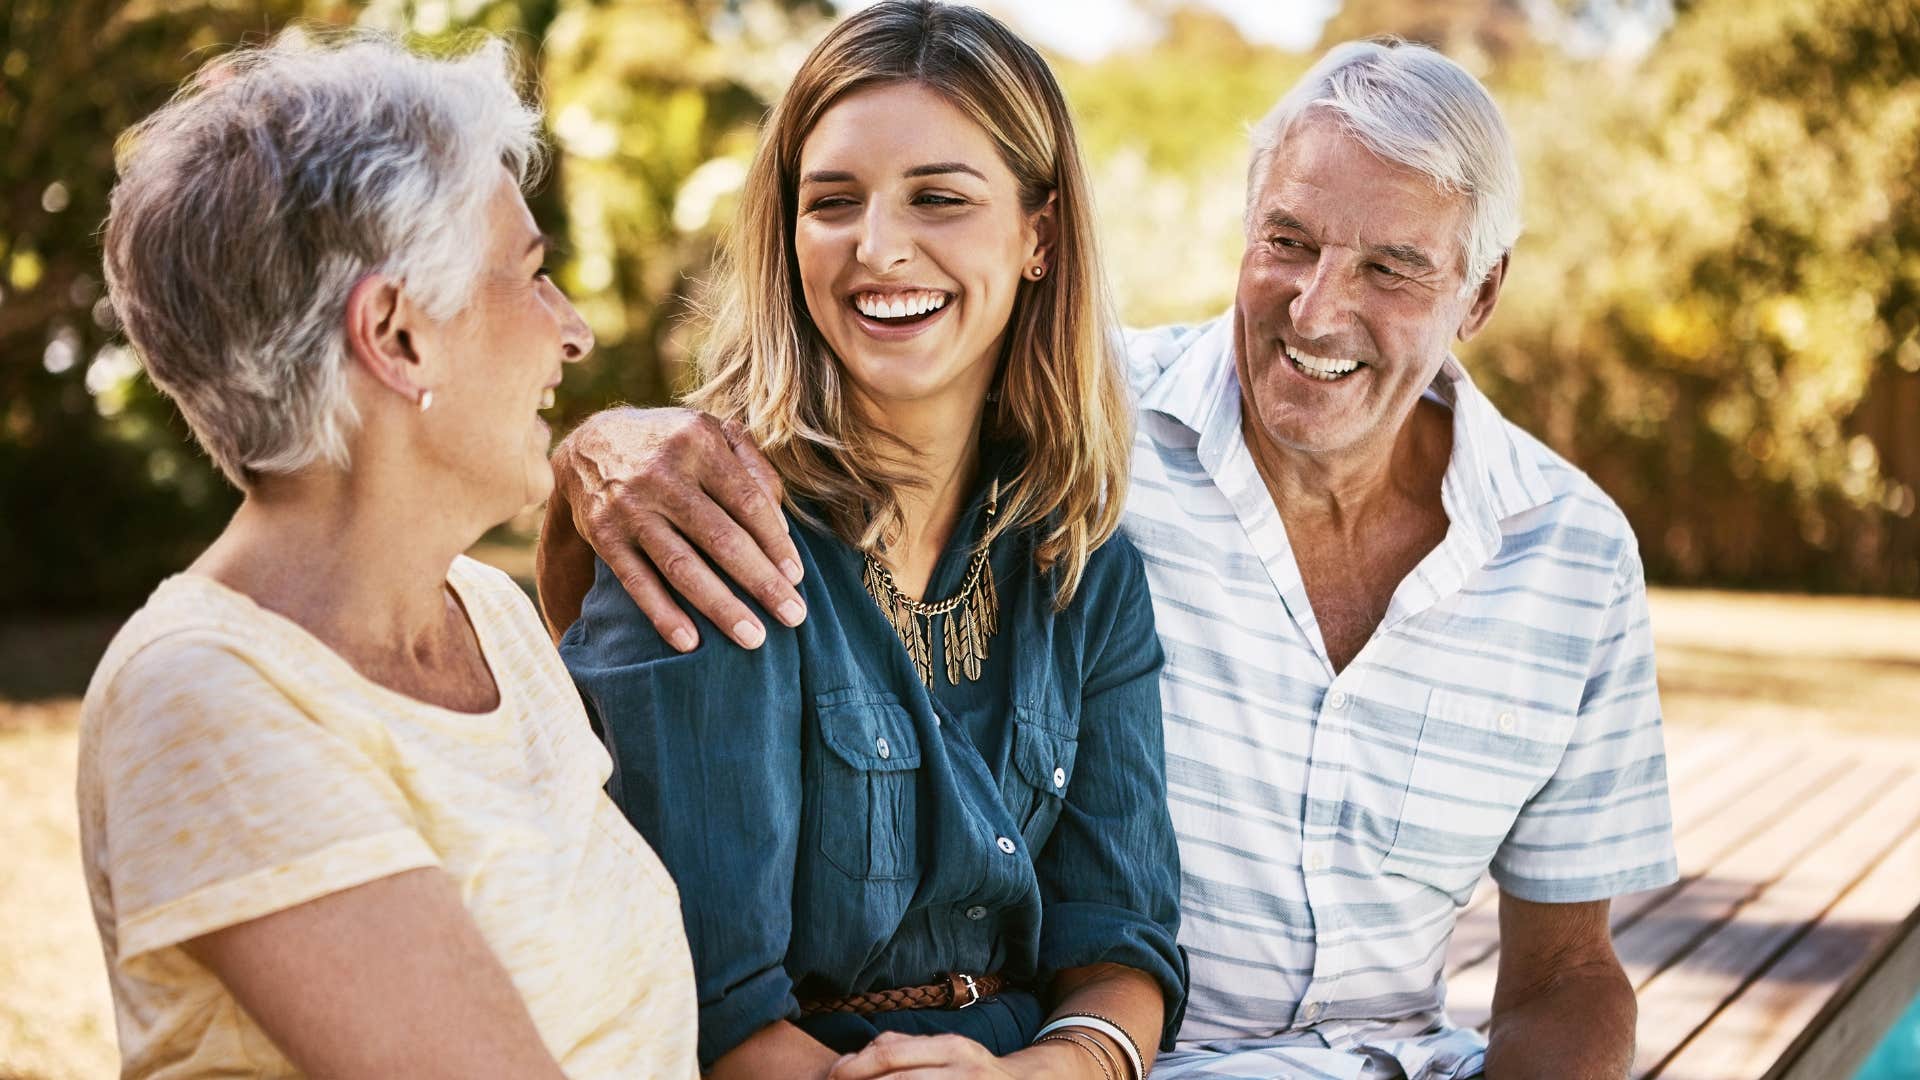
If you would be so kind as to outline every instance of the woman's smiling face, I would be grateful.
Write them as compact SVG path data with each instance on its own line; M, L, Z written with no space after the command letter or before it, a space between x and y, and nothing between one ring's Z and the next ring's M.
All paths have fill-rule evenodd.
M1017 292L1030 269L1043 266L1050 209L1030 213L1021 206L1019 184L985 131L939 94L918 83L900 82L855 91L829 108L802 145L793 243L808 314L849 377L850 391L883 416L902 405L976 409L991 385Z

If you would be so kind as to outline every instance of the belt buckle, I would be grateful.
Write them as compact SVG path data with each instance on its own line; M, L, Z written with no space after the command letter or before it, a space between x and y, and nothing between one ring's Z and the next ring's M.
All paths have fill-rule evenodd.
M951 975L963 983L970 998L954 1007L964 1009L977 1003L981 998L975 979L971 974L956 972Z

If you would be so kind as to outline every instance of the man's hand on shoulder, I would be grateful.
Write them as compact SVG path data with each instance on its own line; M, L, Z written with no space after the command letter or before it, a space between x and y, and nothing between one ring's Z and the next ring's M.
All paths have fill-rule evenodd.
M697 629L674 597L675 592L745 648L757 648L765 639L765 626L715 572L726 574L788 626L805 618L805 606L796 590L802 567L781 510L782 488L778 478L740 425L686 409L617 408L591 416L556 448L552 460L556 484L543 525L536 570L543 614L556 638L576 619L593 578L593 554L605 562L665 640L685 652L698 645Z

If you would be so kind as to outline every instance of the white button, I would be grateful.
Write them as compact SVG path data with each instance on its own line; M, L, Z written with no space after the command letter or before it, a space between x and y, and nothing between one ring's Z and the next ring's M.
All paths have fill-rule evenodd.
M1499 715L1497 722L1499 728L1502 732L1509 733L1515 731L1516 719L1512 712L1504 712Z
M966 908L965 915L969 920L978 921L986 917L988 912L986 907L979 905L974 905Z
M1309 871L1318 872L1324 870L1327 864L1326 856L1316 853L1309 857L1307 863Z
M1016 852L1016 845L1011 839L1003 836L998 838L997 843L998 847L1003 853L1012 854Z
M1325 1007L1323 1002L1314 1002L1307 1005L1304 1009L1302 1014L1303 1018L1309 1022L1317 1020L1322 1014Z
M1327 700L1329 706L1336 710L1344 709L1348 703L1348 696L1344 691L1336 689L1329 694Z
M891 754L889 743L884 737L879 737L876 742L876 749L880 758L884 760L890 758Z
M1066 784L1067 777L1063 768L1056 768L1053 772L1053 783L1056 788L1063 788Z

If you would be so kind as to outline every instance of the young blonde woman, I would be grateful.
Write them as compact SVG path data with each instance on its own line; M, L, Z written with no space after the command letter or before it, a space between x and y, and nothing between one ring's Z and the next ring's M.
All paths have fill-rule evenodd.
M617 763L610 791L678 880L700 994L700 1062L714 1076L1064 1076L1140 1079L1184 1002L1184 961L1175 946L1178 866L1165 800L1157 681L1162 661L1138 554L1116 535L1130 430L1100 281L1085 179L1064 101L1042 59L993 19L973 8L891 0L847 18L809 56L773 114L746 184L696 407L740 424L764 450L784 487L807 621L741 645L708 626L698 640L667 641L604 562L561 648ZM562 507L549 515L548 583L565 594L577 548Z

